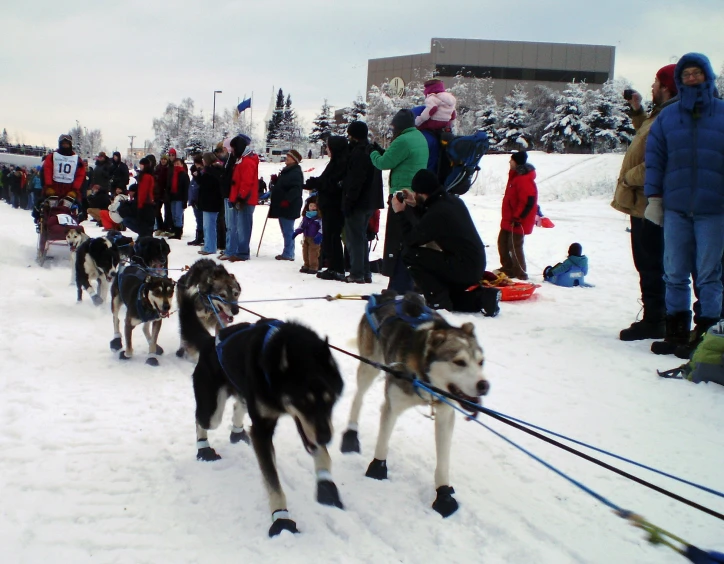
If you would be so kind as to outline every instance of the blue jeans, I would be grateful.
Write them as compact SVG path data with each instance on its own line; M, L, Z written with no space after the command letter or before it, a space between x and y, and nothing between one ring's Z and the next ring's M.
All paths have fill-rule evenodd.
M283 258L294 260L295 256L294 235L293 237L294 227L294 220L292 219L279 218L279 222L284 241L284 248L282 254Z
M199 231L203 231L204 227L203 220L203 212L199 209L197 205L193 206L193 210L195 218L196 224L196 230Z
M246 206L240 210L230 209L229 217L230 221L227 225L227 231L232 230L231 239L232 244L231 248L227 247L226 254L232 256L243 259L250 259L250 240L253 223L253 214L256 206Z
M203 216L202 221L203 225L204 241L203 251L210 253L215 253L217 240L216 233L216 225L218 212L201 212Z
M174 227L179 228L183 228L184 222L184 201L171 201L171 210L173 221Z
M666 309L668 315L690 310L691 300L690 277L692 272L697 272L696 281L701 307L701 317L706 318L719 319L722 311L722 257L724 253L724 215L697 215L690 217L665 209L664 220L664 279L666 286Z
M226 229L225 254L230 254L231 251L238 246L238 238L235 230L231 226L231 217L232 209L228 205L229 200L225 197L224 202L224 214Z

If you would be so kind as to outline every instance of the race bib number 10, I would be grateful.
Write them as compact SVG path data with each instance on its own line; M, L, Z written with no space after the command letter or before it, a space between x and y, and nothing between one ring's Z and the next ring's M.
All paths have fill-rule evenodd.
M78 161L78 155L65 156L55 152L53 155L53 178L54 182L66 184L72 184L74 180Z

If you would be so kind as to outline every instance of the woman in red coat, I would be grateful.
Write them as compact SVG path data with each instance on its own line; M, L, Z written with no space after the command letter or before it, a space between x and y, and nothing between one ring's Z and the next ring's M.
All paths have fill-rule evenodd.
M526 263L523 249L524 237L532 232L534 226L537 206L537 188L535 182L536 174L535 169L532 165L527 163L527 153L522 151L512 154L510 161L510 169L508 182L502 204L501 230L498 239L498 248L501 264L501 271L511 278L517 278L521 280L527 280Z

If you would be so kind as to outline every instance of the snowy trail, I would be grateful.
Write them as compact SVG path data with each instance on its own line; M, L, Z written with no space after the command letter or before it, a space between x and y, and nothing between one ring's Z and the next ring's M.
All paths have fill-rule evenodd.
M0 203L0 421L4 431L0 437L0 537L7 562L341 562L399 562L680 563L682 558L663 548L650 547L641 534L589 497L478 426L457 418L452 455L452 481L461 510L444 522L432 511L434 458L433 422L414 409L401 418L392 438L387 483L364 478L376 438L383 383L379 380L367 396L360 420L361 456L339 454L339 434L344 428L354 389L356 361L335 353L347 385L334 414L333 472L346 508L345 512L315 504L312 463L289 420L282 420L276 436L278 462L291 513L303 534L268 540L268 504L251 448L228 443L229 412L210 440L225 459L213 465L195 461L191 364L167 353L156 370L143 364L144 354L122 366L108 348L113 326L107 306L95 309L87 298L77 306L63 250L46 269L34 266L35 234L29 216ZM676 367L678 359L651 356L648 342L621 343L617 332L635 318L637 289L623 218L609 207L607 199L586 198L575 201L549 201L544 208L557 228L537 231L525 241L530 264L543 266L562 259L570 242L580 241L591 262L590 289L566 289L544 285L529 302L503 304L498 319L449 314L453 322L473 321L486 353L492 388L486 405L724 491L724 388L656 379L655 369ZM612 500L702 547L723 550L720 522L492 421L484 421ZM360 291L297 273L300 261L291 264L273 260L282 241L278 226L269 221L259 259L230 266L242 283L242 299L312 296ZM304 321L339 346L352 351L361 302L316 300L252 304L254 312ZM488 248L489 269L499 266L494 244L498 231L500 196L471 194L465 197ZM722 512L724 501L644 472L625 469ZM198 256L185 240L172 242L171 266L191 264ZM540 155L541 177L571 166L572 158ZM159 342L170 353L178 345L177 319L164 323ZM258 209L252 242L257 243L266 209ZM615 176L619 160L605 159L605 176ZM366 291L383 289L386 280L378 275ZM540 188L543 197L559 188L552 181ZM491 157L488 166L495 171L505 164Z

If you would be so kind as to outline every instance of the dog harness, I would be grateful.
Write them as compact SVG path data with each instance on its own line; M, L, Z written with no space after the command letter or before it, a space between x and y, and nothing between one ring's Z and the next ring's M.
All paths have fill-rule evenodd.
M146 287L146 279L151 274L142 268L134 265L121 269L117 273L119 292L122 296L122 283L126 276L135 278L141 281L136 296L136 309L140 320L144 323L157 320L161 318L160 312L155 308L150 305L144 294Z
M410 316L403 311L403 305L404 295L397 295L394 302L395 314L385 319L381 323L377 317L377 313L379 309L390 304L390 302L377 303L378 294L372 294L369 297L365 311L365 316L374 334L378 337L382 327L387 323L394 320L400 320L415 329L424 323L433 321L433 311L427 306L423 306L422 312L416 317Z
M240 387L235 378L236 374L228 369L225 363L226 351L230 345L233 349L237 339L243 334L258 327L266 326L266 332L262 344L261 351L262 355L273 336L277 333L284 322L274 319L265 319L249 325L245 327L239 326L222 339L218 334L215 339L215 346L218 360L221 367L227 378L240 393L241 391ZM268 386L271 388L271 381L268 372L264 369L264 376Z

